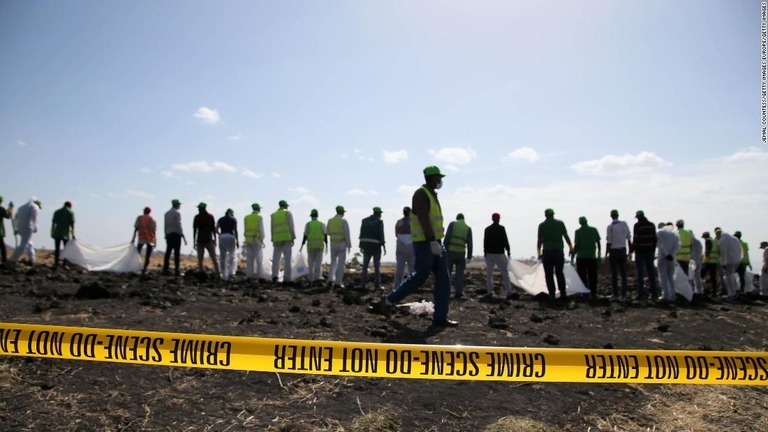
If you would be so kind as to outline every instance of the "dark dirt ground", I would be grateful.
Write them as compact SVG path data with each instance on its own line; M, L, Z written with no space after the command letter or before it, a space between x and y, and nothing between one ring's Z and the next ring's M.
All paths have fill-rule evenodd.
M0 431L126 431L149 430L178 431L365 431L374 430L435 431L591 430L672 431L768 430L768 392L765 387L517 383L355 378L163 367L0 356ZM431 329L430 318L399 313L390 320L368 311L368 305L381 294L356 288L355 278L342 290L250 284L239 275L227 284L188 272L178 280L161 276L155 267L162 259L156 256L149 276L90 273L74 269L52 272L45 258L32 268L25 264L0 269L0 321L7 322L229 335L348 341L508 347L549 347L768 351L768 306L757 297L731 302L717 301L672 307L603 302L597 305L575 300L570 308L546 308L528 295L512 301L484 301L484 268L470 268L464 302L452 302L450 317L460 322L459 328ZM104 288L111 298L82 300L74 295L81 287ZM609 290L608 268L602 265L599 290L604 294ZM431 300L431 283L407 301ZM384 274L384 286L392 285L391 274ZM635 279L630 265L630 284Z

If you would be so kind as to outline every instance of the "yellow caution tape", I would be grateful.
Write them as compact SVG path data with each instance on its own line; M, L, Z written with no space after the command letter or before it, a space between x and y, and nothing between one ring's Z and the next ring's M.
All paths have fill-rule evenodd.
M372 377L497 381L516 381L609 383L767 385L768 381L768 352L750 352L528 348L504 348L465 346L442 346L318 341L191 334L6 323L0 323L0 354L7 355L185 367L242 370L265 372Z

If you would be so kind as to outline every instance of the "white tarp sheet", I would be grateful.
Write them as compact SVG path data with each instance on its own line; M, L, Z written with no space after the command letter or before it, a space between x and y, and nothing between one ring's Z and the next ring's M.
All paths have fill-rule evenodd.
M524 290L529 294L535 296L541 293L548 294L545 278L544 269L541 263L536 263L532 266L527 265L517 260L510 259L508 263L508 269L511 282ZM564 274L566 281L566 294L571 295L584 293L588 294L589 290L582 282L578 276L574 267L566 263L564 266Z
M675 289L676 293L684 297L690 302L693 297L693 292L691 282L688 277L684 272L682 268L678 263L675 270L675 274L674 278L675 282Z
M90 271L101 271L121 273L138 271L142 269L141 259L135 245L128 243L111 247L103 248L85 243L78 240L70 240L59 257L84 268Z

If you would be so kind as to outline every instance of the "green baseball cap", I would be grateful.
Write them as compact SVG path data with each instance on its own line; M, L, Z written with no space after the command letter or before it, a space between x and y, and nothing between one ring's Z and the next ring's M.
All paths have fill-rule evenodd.
M639 210L637 211L636 212L636 218L643 217L644 217L644 213L643 210Z
M310 216L313 217L318 217L318 211L316 209L312 209L310 213Z
M550 208L547 208L544 213L545 213L545 216L551 216L555 214L554 210Z
M178 199L174 199L171 201L173 206L180 205L181 203Z
M463 213L458 213L456 217L457 220L463 220L464 218L464 217Z
M206 208L207 206L208 205L204 202L200 202L197 206L199 208Z
M41 210L42 208L42 204L40 200L34 200L34 202Z
M289 206L286 200L280 200L279 203L279 207L284 208L290 207Z
M257 203L253 203L251 206L253 210L260 211L261 209L260 205Z
M380 213L378 214L382 213L382 211L380 207L376 206L377 207L373 207L373 213Z
M579 217L579 223L582 224L586 224L587 222L587 218L583 216Z
M337 213L345 213L345 208L343 206L339 205L335 207L335 209Z
M427 167L423 170L424 176L427 177L436 175L442 177L446 176L444 175L446 174L441 173L440 169L436 166L432 165Z

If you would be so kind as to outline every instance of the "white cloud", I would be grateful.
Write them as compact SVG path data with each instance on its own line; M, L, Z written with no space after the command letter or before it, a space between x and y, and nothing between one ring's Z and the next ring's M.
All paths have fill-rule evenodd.
M539 156L537 152L533 149L529 147L523 147L514 150L506 155L505 160L514 162L515 161L521 161L529 163L535 162L539 160Z
M207 173L219 171L232 172L237 172L236 168L226 163L217 161L210 164L204 161L196 161L182 164L172 164L171 169L179 171L192 172L200 172Z
M417 185L402 185L397 187L397 193L400 194L404 195L411 196L414 192L419 186Z
M155 196L149 193L142 191L138 191L130 189L126 190L127 195L131 196L132 197L148 199L153 199L156 197Z
M27 143L21 140L18 140L16 144L20 147L24 147L27 146Z
M243 136L241 132L237 132L237 133L228 137L229 140L237 141L241 140Z
M751 147L747 149L739 151L733 154L728 156L723 159L726 162L758 161L768 161L768 151L755 147Z
M303 195L298 198L299 199L294 200L294 204L299 205L305 204L309 206L317 206L321 203L320 202L317 198L312 195Z
M446 147L435 151L431 149L428 150L438 161L449 165L451 169L458 170L457 166L467 164L473 160L477 155L475 151L471 149L467 149L459 147Z
M571 166L578 174L605 175L630 174L641 172L646 172L653 171L666 166L671 166L671 163L665 161L651 152L643 151L636 155L626 154L622 156L612 155L608 155L598 160L582 161Z
M311 192L307 189L302 187L296 187L294 188L290 188L288 189L290 192L304 194L308 194Z
M259 175L252 171L244 168L240 172L242 176L252 178L260 178L260 175Z
M399 163L404 161L408 159L407 151L405 150L394 151L390 152L385 150L382 150L383 157L385 162L390 163Z
M176 176L175 175L172 171L162 171L161 173L164 177L168 178L172 178Z
M150 168L146 167L142 167L140 170L140 172L145 173L150 173L153 171Z
M348 195L361 196L378 196L379 194L377 191L373 190L351 189L353 190L348 191L347 193Z
M271 176L275 178L280 178L281 176L280 174L276 172L274 172L270 173Z
M205 107L199 107L193 115L204 123L209 124L218 124L221 120L220 114L215 110Z

